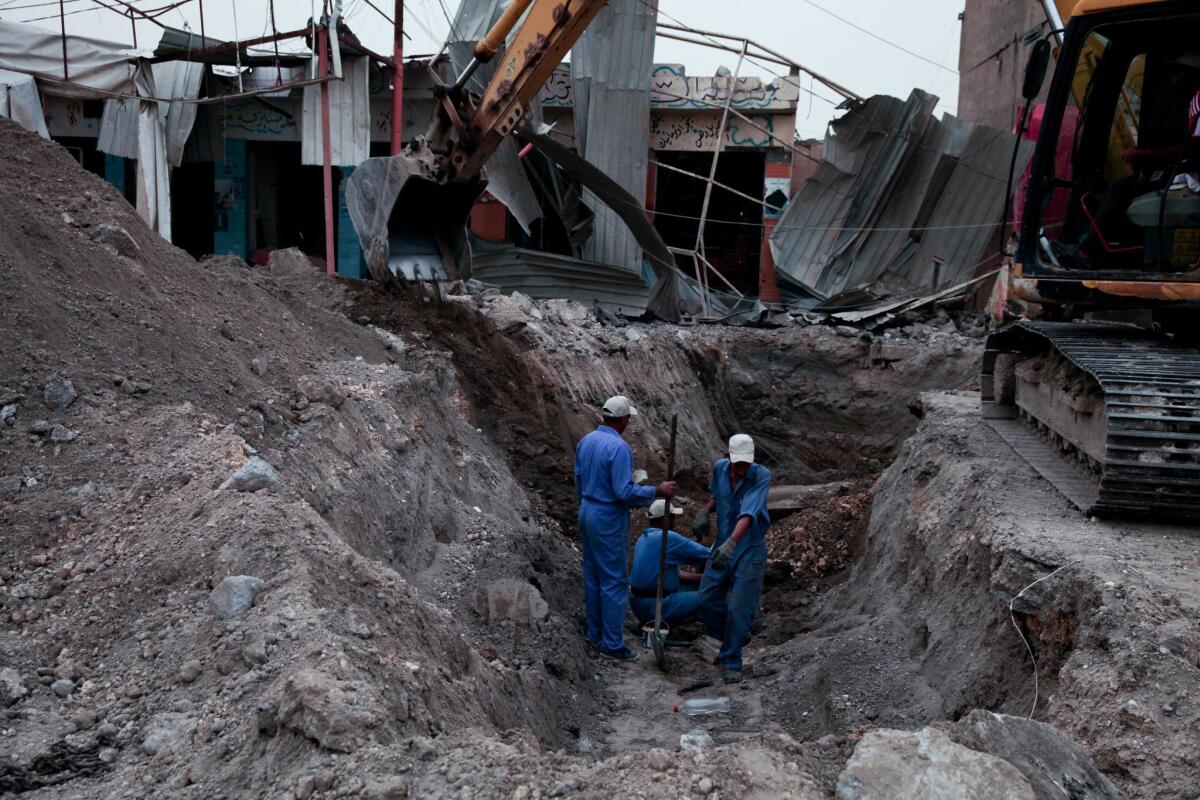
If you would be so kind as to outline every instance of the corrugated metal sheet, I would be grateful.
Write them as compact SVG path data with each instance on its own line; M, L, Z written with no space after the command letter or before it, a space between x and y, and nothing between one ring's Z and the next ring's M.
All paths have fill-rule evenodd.
M369 157L370 135L370 112L368 86L369 58L347 58L342 59L343 79L330 81L324 85L329 88L331 161L334 166L356 166ZM323 146L321 108L321 85L304 86L301 122L302 163L306 165L323 165Z
M832 124L824 159L812 176L800 186L769 241L779 273L822 299L881 281L901 287L929 287L933 255L946 260L939 279L943 283L970 277L982 264L983 252L998 230L1008 164L1015 138L1007 132L967 123L949 116L937 121L930 115L937 98L915 90L906 103L890 97L874 97ZM1023 147L1021 164L1030 152Z
M105 100L103 109L97 147L100 151L123 158L138 159L139 100L121 98Z
M581 37L572 51L571 64L577 150L592 164L605 172L641 204L645 194L649 141L650 86L657 5L656 0L611 0ZM613 264L635 271L641 270L642 254L630 230L610 208L594 202L593 237L585 244L584 255L590 260Z
M533 222L541 217L541 207L520 159L516 142L510 137L504 141L488 160L485 168L489 192L508 208L527 234ZM454 18L447 43L447 49L455 75L461 74L470 61L475 43L486 34L507 3L500 0L463 0ZM477 69L469 84L470 91L478 93L485 89L496 68L499 57Z
M643 315L647 307L650 290L638 276L611 266L554 254L509 247L500 249L474 250L472 262L472 278L498 286L506 292L519 291L535 299L566 298L590 306L595 302L609 312L634 317Z
M204 64L181 61L154 63L153 72L157 96L182 100L194 100L198 97L201 84L206 68ZM159 114L164 118L166 134L167 157L171 166L178 167L182 162L185 145L190 135L197 116L198 105L191 102L172 102L168 104L158 104Z
M931 263L935 256L946 262L941 268L939 286L970 279L981 269L994 267L999 261L997 237L1003 212L1005 190L1014 143L1014 134L985 126L975 126L971 131L961 156L930 217L929 229L922 233L920 242L908 260L899 260L888 268L892 275L910 286L931 286ZM1020 175L1032 153L1034 142L1022 139L1019 146L1016 175Z

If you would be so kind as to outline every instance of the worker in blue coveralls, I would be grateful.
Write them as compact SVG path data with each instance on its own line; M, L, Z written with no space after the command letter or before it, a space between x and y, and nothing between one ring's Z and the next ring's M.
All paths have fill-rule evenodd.
M723 642L715 661L723 670L723 678L726 683L739 683L742 679L742 647L749 638L750 628L757 614L761 597L767 553L766 534L770 522L767 507L767 496L771 481L770 471L754 462L754 442L749 435L737 434L729 439L728 456L715 462L710 485L711 500L693 525L693 533L702 538L710 531L708 513L716 511L717 533L712 552L699 589L700 618L711 635Z
M621 435L637 412L625 396L613 396L603 404L601 426L581 439L576 448L574 470L577 495L580 505L578 518L582 544L587 637L589 643L601 656L622 661L635 661L639 655L624 642L622 626L628 602L627 566L631 508L649 506L656 497L671 498L675 493L675 483L670 481L649 488L634 483L632 451Z
M636 617L644 624L655 619L658 575L660 566L664 516L667 512L667 502L659 498L650 506L648 524L636 542L630 576L631 607ZM683 622L696 616L699 603L699 593L694 591L679 591L678 567L682 565L702 566L710 556L709 548L671 529L677 516L683 510L672 505L668 522L667 547L663 587L662 619L669 625Z

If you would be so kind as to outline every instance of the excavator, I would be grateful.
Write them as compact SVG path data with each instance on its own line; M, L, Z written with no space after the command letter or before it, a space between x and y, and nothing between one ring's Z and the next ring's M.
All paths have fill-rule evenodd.
M991 334L987 342L981 378L982 413L991 426L1072 502L1089 515L1194 521L1200 514L1200 256L1200 4L1192 0L1081 0L1070 7L1046 0L1058 61L1045 100L1010 257L1008 295L1026 306L1025 317ZM1041 94L1054 44L1043 38L1032 48L1023 89L1026 113Z
M521 126L529 112L529 104L605 4L607 0L513 0L473 50L473 57L452 85L435 86L436 108L427 131L397 156L367 159L354 171L347 185L347 209L363 246L365 260L372 278L384 284L399 280L433 280L467 276L470 256L465 224L472 207L486 186L482 168L501 143ZM491 79L477 96L467 86L480 67L499 56Z

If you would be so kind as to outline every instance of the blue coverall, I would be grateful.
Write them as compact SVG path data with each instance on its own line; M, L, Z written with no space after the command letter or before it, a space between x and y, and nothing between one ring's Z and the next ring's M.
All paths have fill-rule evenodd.
M723 642L717 657L717 664L728 670L740 670L742 666L741 652L759 608L767 555L766 534L770 521L767 508L767 495L771 480L770 470L754 463L735 489L730 484L730 461L722 458L714 466L709 493L716 499L717 534L714 550L727 540L741 517L751 516L751 524L739 542L727 567L718 570L710 562L706 568L699 591L700 607L699 616L711 635Z
M583 552L583 573L588 640L606 650L615 651L625 647L622 626L628 601L627 558L630 527L630 507L649 507L655 498L656 490L651 486L643 487L633 483L633 460L630 448L617 431L605 425L583 437L576 448L574 471L580 507L578 518Z
M678 566L683 565L703 565L710 555L710 549L670 529L667 540L666 568L664 575L663 618L669 625L696 616L699 603L699 593L695 591L679 592ZM645 528L635 545L630 580L632 595L630 602L634 614L644 624L653 620L655 615L657 583L661 554L662 527ZM638 592L651 593L649 597L638 596Z

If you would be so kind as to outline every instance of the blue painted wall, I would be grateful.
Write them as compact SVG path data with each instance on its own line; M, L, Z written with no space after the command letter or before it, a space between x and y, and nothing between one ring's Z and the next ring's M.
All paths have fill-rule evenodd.
M343 276L355 278L367 278L367 271L361 248L346 206L345 191L347 182L354 169L353 167L340 167L341 178L338 186L337 209L337 231L336 235L337 273Z
M249 222L247 192L247 165L246 140L226 139L224 146L225 153L224 161L214 164L214 192L217 204L213 212L217 215L214 236L214 253L219 254L233 254L243 258L248 257L248 228Z
M125 159L121 157L108 154L104 154L104 178L118 190L123 196L126 190L125 179Z

